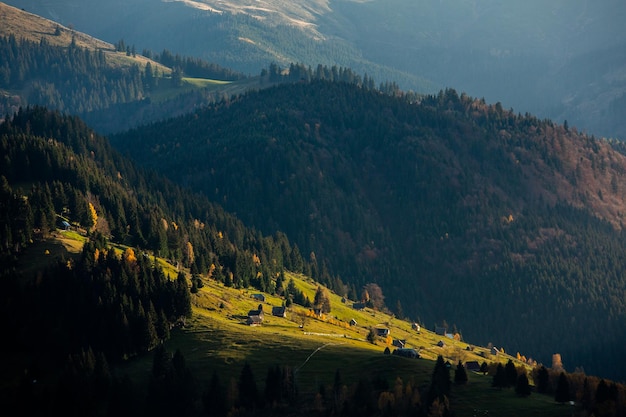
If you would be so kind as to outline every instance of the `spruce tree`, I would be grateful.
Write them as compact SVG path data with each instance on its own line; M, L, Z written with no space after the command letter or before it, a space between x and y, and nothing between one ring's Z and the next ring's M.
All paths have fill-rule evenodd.
M543 365L539 370L537 374L536 380L537 392L544 394L549 393L551 389L550 386L550 379L548 371Z
M517 371L514 364L510 358L509 360L505 366L505 385L506 387L515 386L517 381L518 376Z
M243 367L241 372L238 386L239 390L239 405L247 409L255 409L258 401L258 392L256 382L250 365L246 362Z
M529 396L531 393L531 388L526 373L523 373L518 376L515 387L515 391L518 396L525 397Z
M495 375L493 376L492 385L493 387L500 388L506 387L507 381L505 369L502 365L501 363L498 363Z
M561 372L558 381L555 393L555 401L561 403L569 402L570 398L569 387L569 382L567 377L564 372Z
M451 383L449 369L443 359L442 355L439 355L436 362L432 377L430 390L431 394L431 399L439 398L441 399L445 396L449 395L451 386Z
M210 417L222 417L226 415L228 410L226 400L226 393L218 374L214 371L208 386L202 397L205 414Z
M465 367L459 359L455 373L455 375L454 380L456 384L466 384L468 380L468 377L467 372Z

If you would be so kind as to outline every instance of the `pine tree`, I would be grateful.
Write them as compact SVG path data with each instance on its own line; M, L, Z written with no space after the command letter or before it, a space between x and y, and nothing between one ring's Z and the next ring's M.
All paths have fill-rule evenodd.
M567 402L570 400L569 383L568 379L565 373L561 371L558 381L555 393L555 401L561 403Z
M225 416L227 412L226 393L218 375L214 370L208 387L202 397L203 406L206 413L209 417L221 417Z
M433 372L432 377L430 391L431 397L432 399L439 398L449 395L451 386L450 371L442 356L443 355L439 355L436 362Z
M455 376L454 379L455 383L460 385L462 384L466 384L468 380L468 377L467 372L465 367L459 359L455 372Z
M529 396L531 393L531 388L526 373L523 373L518 376L517 381L515 387L515 391L518 396L525 397Z
M240 375L238 387L239 391L239 405L247 409L255 409L258 401L258 392L256 382L250 365L246 362L243 367Z
M505 366L505 375L506 379L505 384L506 387L515 386L518 378L517 371L514 364L510 358L509 360Z
M537 374L536 381L537 392L544 394L549 393L551 389L550 384L550 379L548 371L543 365L539 370Z
M492 385L493 387L500 388L506 387L507 381L505 369L502 365L501 363L498 363L494 377L493 375Z

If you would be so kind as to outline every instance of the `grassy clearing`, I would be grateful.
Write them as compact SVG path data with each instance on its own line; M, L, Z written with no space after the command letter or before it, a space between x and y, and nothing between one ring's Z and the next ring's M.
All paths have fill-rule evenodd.
M214 86L220 86L227 85L233 83L230 81L215 80L211 79L199 78L184 77L183 82L187 83L196 87L197 88L204 88Z
M69 259L78 255L81 251L86 238L73 231L67 231L57 230L52 232L50 238L35 242L24 250L19 259L19 267L24 276L31 277L35 274L45 269L56 262L60 259Z

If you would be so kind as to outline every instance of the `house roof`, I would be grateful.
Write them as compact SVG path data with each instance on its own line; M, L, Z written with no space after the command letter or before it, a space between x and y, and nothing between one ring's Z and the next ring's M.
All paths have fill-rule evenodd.
M284 315L286 311L286 307L282 306L275 306L277 307L272 307L272 314L275 315Z

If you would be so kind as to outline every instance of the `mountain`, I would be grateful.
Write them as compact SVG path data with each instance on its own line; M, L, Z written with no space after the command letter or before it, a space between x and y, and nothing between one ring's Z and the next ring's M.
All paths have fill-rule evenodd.
M292 63L349 67L359 73L366 73L378 82L396 81L402 89L430 93L450 87L524 113L529 112L543 118L568 122L580 129L599 136L626 138L624 95L626 88L624 81L626 36L621 23L626 16L626 6L618 0L596 2L560 0L547 3L538 0L503 4L493 0L459 0L444 2L418 2L406 0L342 1L219 1L213 0L168 2L149 0L74 3L66 1L47 2L26 0L14 0L9 3L112 42L122 39L139 47L156 50L165 48L254 75L274 61L284 67Z
M377 282L383 289L387 305L398 314L421 320L431 329L437 324L459 329L465 337L484 345L491 342L545 362L558 351L570 367L582 367L591 373L624 379L624 369L614 363L620 352L624 312L623 218L626 190L623 186L626 158L608 142L579 132L573 127L518 114L450 90L415 101L350 84L314 81L269 88L177 118L110 137L112 143L144 166L162 169L172 180L208 196L263 233L285 232L312 264L311 276L338 292L357 293L366 282Z
M461 341L458 332L443 344L441 335L371 307L356 309L352 302L299 273L289 272L299 268L314 269L316 264L303 261L282 235L265 238L199 195L181 189L154 172L137 168L77 118L35 107L22 110L0 123L0 146L4 162L0 167L1 292L0 309L7 320L4 335L0 404L9 416L63 413L67 415L228 415L317 415L321 412L376 416L379 412L421 414L434 409L465 417L487 407L492 413L519 416L531 414L565 416L575 409L558 404L573 398L561 388L568 387L577 400L575 411L600 416L618 415L624 406L624 385L576 371L564 373L558 360L548 369L522 357ZM269 308L261 326L245 326L246 310ZM391 341L389 331L412 352L419 352L419 358L404 357ZM288 316L270 316L269 306L285 305ZM372 306L383 300L369 284ZM322 304L322 313L314 313L310 301ZM482 372L470 371L470 363L480 363ZM386 329L387 337L376 336L376 329ZM452 386L452 362L457 362Z

